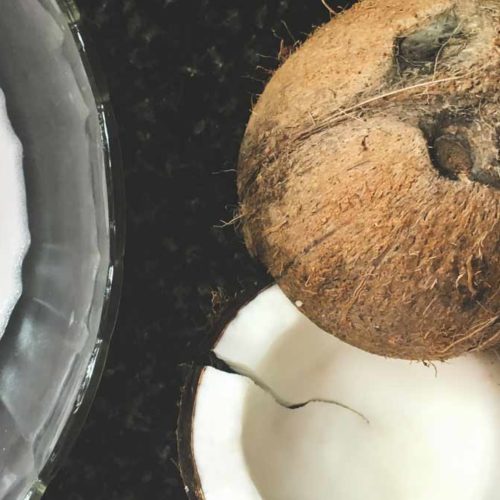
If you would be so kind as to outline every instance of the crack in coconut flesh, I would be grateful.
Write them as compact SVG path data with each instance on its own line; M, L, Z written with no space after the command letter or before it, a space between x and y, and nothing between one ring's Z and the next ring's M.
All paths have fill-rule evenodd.
M496 0L363 0L316 31L273 76L254 109L242 144L238 172L238 186L243 233L248 249L263 262L289 298L302 304L302 311L317 325L352 345L383 356L419 360L445 359L495 345L500 339L500 171L499 146L500 2Z
M362 351L328 335L304 316L285 296L277 285L266 290L241 309L223 332L213 351L237 373L229 373L210 367L205 368L188 392L192 399L187 417L180 422L180 430L187 428L186 450L179 449L192 457L195 481L187 490L194 499L213 500L498 500L500 480L500 358L495 351L469 354L434 366L403 360L387 359Z

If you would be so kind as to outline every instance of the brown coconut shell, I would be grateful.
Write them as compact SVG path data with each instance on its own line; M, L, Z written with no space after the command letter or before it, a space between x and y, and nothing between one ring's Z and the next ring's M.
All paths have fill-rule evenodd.
M243 233L248 249L264 263L290 299L299 304L306 315L325 330L358 347L385 356L422 360L444 359L496 344L500 339L500 164L499 160L500 6L499 0L364 0L316 31L273 76L254 109L241 148L238 178Z

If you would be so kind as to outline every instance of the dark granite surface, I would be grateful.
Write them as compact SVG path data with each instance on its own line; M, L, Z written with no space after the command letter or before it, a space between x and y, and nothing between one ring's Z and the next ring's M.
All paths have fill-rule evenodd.
M212 328L212 291L220 290L229 298L242 291L256 289L270 280L259 265L250 259L234 227L220 228L221 220L230 220L236 204L235 169L239 145L252 103L278 63L279 46L290 47L304 39L314 26L330 19L320 0L97 0L79 0L79 5L94 39L111 92L123 149L127 203L127 244L122 307L103 380L85 428L57 478L48 488L46 500L138 500L183 499L184 494L176 463L176 428L177 404L185 371L183 365L197 359L200 347L209 338Z

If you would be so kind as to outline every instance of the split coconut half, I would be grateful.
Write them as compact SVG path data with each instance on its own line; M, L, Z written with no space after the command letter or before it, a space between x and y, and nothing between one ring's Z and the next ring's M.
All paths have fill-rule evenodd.
M470 354L444 363L428 364L383 358L355 348L327 334L305 317L277 286L273 286L242 307L217 340L213 353L230 368L206 367L194 373L184 392L179 423L179 448L182 471L189 497L202 500L498 500L500 487L500 358L495 351Z

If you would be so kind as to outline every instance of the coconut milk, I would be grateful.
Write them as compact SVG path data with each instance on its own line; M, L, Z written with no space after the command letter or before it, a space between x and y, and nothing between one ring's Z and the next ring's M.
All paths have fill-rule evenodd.
M22 165L22 146L13 129L8 117L5 96L0 89L0 153L1 157L0 172L0 337L3 335L13 309L21 294L22 288L21 274L22 268L22 263L30 241L27 216L26 197Z

